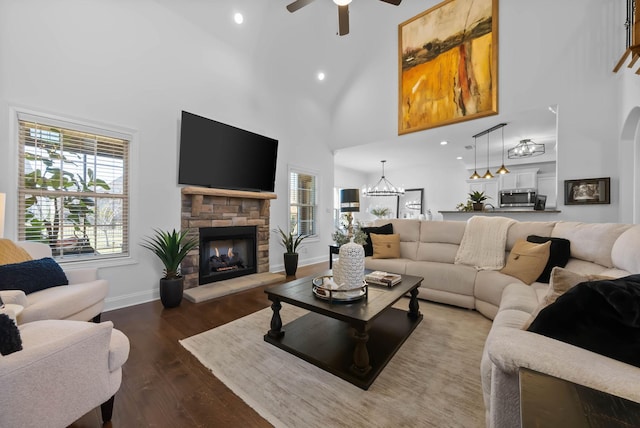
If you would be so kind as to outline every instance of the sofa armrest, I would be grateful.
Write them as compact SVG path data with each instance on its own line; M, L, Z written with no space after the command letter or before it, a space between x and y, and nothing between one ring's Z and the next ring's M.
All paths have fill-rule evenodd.
M64 270L64 272L67 277L69 284L77 284L89 282L93 281L98 279L97 270L96 268L82 268L78 269L74 269Z
M0 296L4 304L16 304L24 307L28 307L28 301L25 293L21 290L0 290Z
M506 327L498 327L497 331L493 332L488 350L489 356L496 369L511 375L518 373L520 367L526 368L628 399L640 403L640 368L610 358L542 335L518 329Z

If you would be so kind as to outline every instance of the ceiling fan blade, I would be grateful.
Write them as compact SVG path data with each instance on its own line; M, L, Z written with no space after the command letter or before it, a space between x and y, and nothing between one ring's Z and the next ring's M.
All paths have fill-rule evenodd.
M345 35L349 33L349 17L348 4L343 6L338 6L339 36Z
M397 6L400 5L400 4L402 0L380 0L380 1Z
M297 0L292 3L286 6L287 10L292 13L305 6L313 2L315 0Z

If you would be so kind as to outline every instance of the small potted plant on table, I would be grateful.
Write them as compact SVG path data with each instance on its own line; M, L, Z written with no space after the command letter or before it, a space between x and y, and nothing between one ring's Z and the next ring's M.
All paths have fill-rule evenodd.
M485 192L474 191L468 194L468 195L473 207L473 211L482 211L484 207L484 201L488 199L490 199L490 197L485 194Z

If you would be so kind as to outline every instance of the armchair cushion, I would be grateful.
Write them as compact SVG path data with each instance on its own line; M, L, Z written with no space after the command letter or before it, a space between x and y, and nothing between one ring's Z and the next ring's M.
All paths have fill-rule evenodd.
M48 288L61 285L67 285L68 281L66 276L61 267L52 258L42 258L44 259L32 260L19 263L8 264L0 266L0 289L6 290L15 289L21 290L28 294Z
M6 314L0 314L0 354L7 355L22 350L22 342L18 328L14 321Z

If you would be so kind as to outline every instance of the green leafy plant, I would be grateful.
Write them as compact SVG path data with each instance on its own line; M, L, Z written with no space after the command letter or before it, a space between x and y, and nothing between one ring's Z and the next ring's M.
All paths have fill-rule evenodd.
M348 235L348 231L342 229L338 229L332 234L332 238L338 246L348 243L350 239ZM367 235L361 228L358 222L354 227L353 237L356 244L365 245L367 241Z
M459 211L466 212L473 211L473 208L472 203L469 199L466 203L459 203L456 205L456 209Z
M386 207L378 207L370 209L370 213L379 218L386 216L390 214L390 209Z
M165 267L164 272L164 279L174 279L181 277L179 269L180 264L187 255L189 251L196 247L199 244L197 239L187 237L188 231L176 232L175 228L172 232L170 232L154 229L156 235L146 238L141 245L145 248L150 250L159 257Z
M474 191L468 194L469 198L469 200L473 203L481 203L490 198L489 196L485 194L485 192Z
M311 235L294 235L293 232L288 234L283 231L279 226L276 232L276 230L273 231L278 233L281 239L280 243L285 249L287 254L297 253L297 249L304 239L308 238Z

